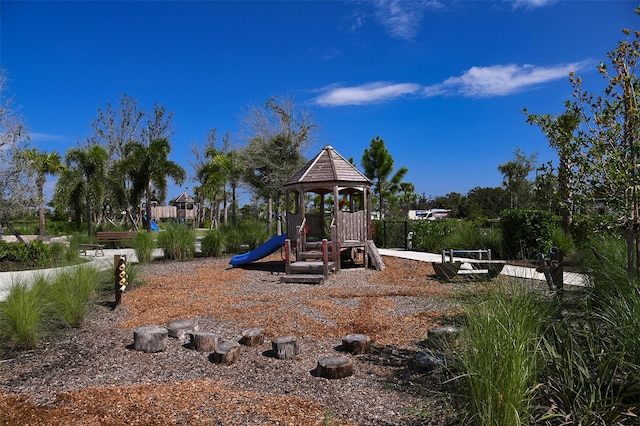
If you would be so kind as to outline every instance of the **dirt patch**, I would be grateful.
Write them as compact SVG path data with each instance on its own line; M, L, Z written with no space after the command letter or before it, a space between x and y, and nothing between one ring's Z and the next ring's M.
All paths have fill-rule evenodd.
M177 424L258 424L443 425L456 424L441 375L413 370L412 363L428 330L458 310L452 294L456 286L435 281L430 263L385 257L386 270L379 272L361 268L345 269L329 278L324 285L281 284L277 257L252 264L250 269L228 268L228 259L203 259L186 262L161 262L140 268L146 284L124 294L122 305L113 311L107 294L91 310L83 326L44 341L38 349L24 353L5 353L0 366L0 425L27 424L73 425L138 424L172 425ZM265 329L265 343L258 347L241 346L240 360L231 366L214 365L209 354L190 350L185 343L170 338L167 350L152 355L133 350L133 330L141 325L163 324L184 318L197 318L200 330L217 333L222 340L238 341L246 328L259 327ZM344 379L328 380L314 375L318 359L338 354L353 357L354 374ZM270 338L291 334L297 337L302 351L292 362L272 357ZM352 333L368 334L375 342L371 354L354 356L341 352L341 336Z

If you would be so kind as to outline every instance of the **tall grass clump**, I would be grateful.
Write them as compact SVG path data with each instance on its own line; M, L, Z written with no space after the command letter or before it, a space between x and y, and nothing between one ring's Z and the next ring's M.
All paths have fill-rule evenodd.
M81 324L86 315L89 304L92 301L99 284L99 271L92 267L81 266L60 272L50 284L46 295L49 301L53 321L60 324L65 327L76 327Z
M554 324L545 335L544 351L547 361L545 369L545 391L549 406L542 420L574 425L595 424L593 425L633 424L640 401L640 281L626 272L626 246L624 241L616 237L599 234L578 251L578 262L589 275L593 286L584 290L586 295L583 301L568 311L562 320Z
M163 232L159 233L157 240L158 246L164 248L165 258L172 260L177 260L182 261L190 259L194 257L195 249L195 232L184 224L176 223L170 223L165 227Z
M244 220L239 222L237 227L242 237L243 244L247 244L249 246L249 250L252 250L264 243L268 237L265 224L262 222L254 220Z
M459 387L465 406L466 424L483 425L517 425L528 424L532 418L532 403L534 399L536 383L541 367L541 361L538 354L542 324L542 317L535 296L514 282L509 284L506 288L488 289L486 297L467 309L458 360L455 364L459 375Z
M136 236L132 243L139 263L144 264L148 264L152 262L153 256L153 252L156 247L156 242L153 234L149 232L139 232Z
M0 333L3 339L8 342L14 347L18 349L32 349L36 347L43 331L43 319L44 307L42 301L42 297L39 293L39 288L33 288L27 284L22 282L16 282L11 285L6 301L0 302Z
M237 229L233 227L229 226L225 226L220 229L223 233L225 242L225 253L231 254L235 253L239 253L241 250L241 245L244 244L243 239L241 232Z
M468 250L475 249L490 249L493 257L499 257L502 251L501 247L502 243L502 234L499 228L488 228L482 227L480 223L472 221L460 221L453 232L445 236L442 242L443 249L450 248L455 248Z
M224 251L225 239L223 233L217 229L213 229L208 231L203 237L201 241L201 251L204 256L211 257L217 257L222 255Z

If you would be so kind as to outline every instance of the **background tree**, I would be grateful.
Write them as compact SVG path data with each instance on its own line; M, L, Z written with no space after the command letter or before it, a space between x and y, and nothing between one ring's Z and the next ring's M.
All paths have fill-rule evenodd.
M122 162L123 169L132 181L131 198L131 205L139 205L142 198L145 197L145 208L146 216L145 227L150 233L151 229L151 203L154 198L161 203L166 199L167 181L167 176L180 186L186 178L186 172L179 164L167 159L172 147L167 139L154 139L148 146L140 142L132 141L125 144L124 151L125 156Z
M468 212L469 216L473 215L477 217L482 216L492 219L498 218L503 210L508 209L510 205L510 197L503 187L475 187L467 193Z
M225 223L227 222L226 185L229 185L231 196L231 209L232 225L235 226L237 222L237 188L245 172L238 151L228 150L228 141L229 135L227 132L224 139L222 152L213 153L209 153L212 165L217 171L224 181L223 188L223 192L225 201L224 216Z
M58 181L56 185L62 185L66 184L75 186L58 191L69 196L83 196L86 212L87 232L90 237L93 232L92 225L94 221L93 213L93 207L103 205L106 182L108 181L107 168L108 153L106 149L100 145L94 145L87 149L79 148L70 148L65 155L68 176L63 179Z
M29 138L22 118L13 104L13 98L8 94L6 70L0 69L0 235L2 231L2 226L8 226L20 241L20 237L11 224L12 218L26 212L33 198L32 186L28 184L28 170L25 159L19 153L27 148Z
M510 208L513 209L526 207L529 200L529 196L531 189L531 183L528 179L529 174L535 170L537 153L527 156L519 147L514 153L515 158L504 163L498 166L498 170L503 174L503 184L510 197Z
M558 197L564 233L568 233L572 220L574 208L574 188L575 176L579 171L578 166L580 161L579 157L583 151L576 133L582 120L582 116L575 106L567 103L567 110L562 114L557 116L533 114L529 114L525 108L524 112L527 116L527 123L538 125L549 140L549 145L558 152L559 164L557 180L558 184ZM543 177L547 178L551 177L549 170L545 170ZM536 183L547 186L552 183L546 181Z
M399 202L403 209L405 216L407 216L412 207L415 203L418 197L415 191L415 184L408 182L400 182L399 188L401 193L399 196Z
M395 196L400 190L400 184L408 171L407 167L402 167L390 178L394 165L394 159L386 148L384 140L378 136L371 140L369 148L364 151L362 158L362 165L365 176L372 180L374 184L373 192L377 194L378 202L378 211L382 219L385 210L385 202L388 204L391 198Z
M22 152L21 154L27 162L28 168L35 173L35 184L36 188L39 214L39 236L45 235L45 210L44 189L47 175L55 175L61 172L64 168L60 154L55 151L49 153L33 148Z
M607 83L602 95L597 96L582 89L582 78L571 72L570 81L574 90L573 98L568 108L580 114L582 124L578 130L576 138L580 149L576 155L578 163L576 183L580 185L576 190L582 197L583 206L591 199L596 199L619 218L621 226L625 229L625 236L627 243L627 266L630 274L640 275L640 241L638 237L640 225L640 216L638 198L638 188L640 184L640 177L638 171L638 160L640 125L638 106L640 83L636 72L640 53L640 32L623 29L625 39L619 42L618 47L606 54L612 66L601 63L598 68ZM636 13L640 14L640 9L636 9Z
M251 108L242 121L243 129L243 137L248 141L240 155L240 162L239 167L245 170L243 180L251 186L255 196L265 199L268 205L268 225L271 230L274 204L276 209L276 216L280 219L282 208L283 185L306 161L304 153L314 144L317 136L318 127L313 121L313 116L308 112L298 107L291 98L283 97L276 97L268 100L264 108ZM282 234L281 221L277 220L277 233Z
M217 155L220 151L216 148L217 136L217 129L210 129L207 134L207 139L201 152L194 146L192 150L196 161L191 164L195 172L195 179L199 184L194 188L194 192L197 199L201 199L203 205L208 199L209 205L209 215L210 229L218 227L220 214L219 209L219 200L224 197L224 178L218 169L211 161L211 155ZM198 209L202 212L205 209Z

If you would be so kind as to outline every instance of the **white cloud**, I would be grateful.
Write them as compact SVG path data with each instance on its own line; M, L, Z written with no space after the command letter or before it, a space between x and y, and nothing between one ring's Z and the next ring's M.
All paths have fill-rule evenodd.
M394 100L401 97L410 95L426 97L447 96L459 96L473 98L485 98L510 95L535 88L543 84L562 79L568 79L570 71L578 72L588 66L593 61L583 61L573 63L547 67L528 65L497 65L485 67L474 66L458 77L451 77L438 84L427 86L416 83L404 83L374 82L357 86L345 87L337 85L332 85L321 90L321 94L312 101L316 104L322 106L364 105Z
M383 102L407 95L414 94L420 91L421 87L419 84L409 83L393 83L376 82L358 86L348 87L334 87L326 89L324 93L315 99L315 103L322 106L334 106L359 105Z
M374 3L376 18L390 35L395 38L410 40L416 36L425 13L429 9L438 9L442 6L438 0L411 1L403 0L379 0Z
M556 0L513 0L513 8L521 8L532 9L534 8L543 7L556 2Z
M573 63L549 67L538 67L531 65L498 65L486 67L472 67L462 75L458 77L452 77L439 84L425 87L424 94L429 97L444 95L461 95L467 97L483 97L504 96L523 91L548 82L568 77L570 71L578 71L586 66L588 61Z
M30 140L33 142L68 142L71 140L67 136L61 135L42 133L32 132L34 133L29 133Z

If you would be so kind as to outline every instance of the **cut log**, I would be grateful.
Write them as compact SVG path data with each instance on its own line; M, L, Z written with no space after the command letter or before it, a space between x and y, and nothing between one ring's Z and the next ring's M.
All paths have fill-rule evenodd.
M154 325L146 326L140 327L134 330L134 349L137 350L152 353L162 351L165 349L168 338L168 330L164 327Z
M189 334L190 338L190 344L191 348L199 352L215 352L218 343L219 337L217 334L208 332L195 332Z
M168 323L166 327L169 333L169 337L177 338L179 341L184 342L189 338L187 334L197 332L199 329L196 319L182 319L180 320L176 320Z
M216 363L226 365L230 365L237 361L239 357L239 344L236 342L227 341L223 341L218 344L213 354L213 361Z
M256 346L260 345L264 343L264 331L259 328L250 328L252 329L245 330L242 335L241 342L243 345L250 346Z
M369 336L362 334L348 334L342 338L342 343L344 351L355 355L360 354L364 354L369 353L371 340Z
M317 375L328 379L337 379L349 376L353 373L353 364L350 358L343 356L333 356L324 358L318 361L316 372Z
M295 358L300 352L300 349L297 341L295 337L291 335L283 336L272 339L272 350L275 357L279 359L286 359L290 360Z

